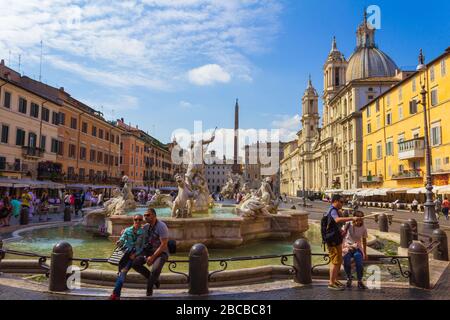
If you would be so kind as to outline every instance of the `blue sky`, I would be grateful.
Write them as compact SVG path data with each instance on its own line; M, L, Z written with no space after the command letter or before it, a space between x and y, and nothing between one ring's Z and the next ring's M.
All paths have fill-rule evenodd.
M130 0L120 1L52 0L30 0L15 2L0 0L0 25L0 56L13 68L18 69L18 55L21 54L21 70L24 74L37 79L39 74L40 41L43 41L43 81L54 86L63 87L78 99L105 113L107 119L123 117L127 123L137 125L167 143L176 128L193 129L195 120L202 120L204 128L232 128L235 98L239 98L241 109L241 128L281 128L284 138L291 137L299 128L300 101L310 72L316 89L322 91L322 67L330 48L333 35L337 38L338 47L348 59L355 46L355 31L362 18L363 7L377 4L381 9L381 30L377 30L376 41L380 48L393 58L399 67L409 69L416 65L419 48L423 47L427 59L434 58L450 45L450 1L423 1L309 0L234 0L218 1L196 0Z

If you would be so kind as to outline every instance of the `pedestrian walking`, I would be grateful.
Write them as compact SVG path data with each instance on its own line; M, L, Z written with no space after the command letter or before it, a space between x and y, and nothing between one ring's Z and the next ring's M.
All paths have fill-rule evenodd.
M446 219L447 220L449 220L449 213L450 207L450 203L447 197L445 197L443 202L442 205L442 212Z
M442 210L442 204L441 200L439 196L437 196L434 202L435 206L435 210L436 216L439 221L440 217Z
M414 199L411 204L411 212L418 213L418 209L419 203L416 199Z
M1 199L0 202L0 220L2 223L1 227L6 227L10 226L10 221L12 213L12 208L10 199L8 194L6 192Z
M399 199L396 199L392 204L392 211L397 211L398 207Z

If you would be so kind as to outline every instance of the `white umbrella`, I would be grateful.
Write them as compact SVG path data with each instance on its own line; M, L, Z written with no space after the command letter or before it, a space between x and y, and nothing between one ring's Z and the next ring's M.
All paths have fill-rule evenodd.
M437 193L442 194L450 194L450 185L445 185L447 186L442 186L438 187Z
M395 188L388 191L388 193L398 193L396 194L406 193L409 189L410 188L402 187L400 188Z
M388 191L392 190L390 189L392 188L383 188L379 189L376 189L373 191L373 195L383 196L387 196Z

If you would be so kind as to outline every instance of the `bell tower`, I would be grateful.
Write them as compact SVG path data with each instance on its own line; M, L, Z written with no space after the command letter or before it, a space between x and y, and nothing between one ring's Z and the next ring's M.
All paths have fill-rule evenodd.
M313 139L318 133L319 121L320 118L318 108L318 100L319 96L316 90L312 84L311 76L309 76L308 85L304 93L302 100L302 116L301 120L302 124L302 131L304 134L304 139L307 140Z
M346 76L347 62L343 54L338 50L335 36L333 37L331 50L324 65L324 102L326 103L333 98L336 93L346 84Z

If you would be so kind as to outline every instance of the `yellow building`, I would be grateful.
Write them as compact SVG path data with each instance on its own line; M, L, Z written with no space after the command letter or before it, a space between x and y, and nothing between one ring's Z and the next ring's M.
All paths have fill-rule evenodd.
M362 108L363 128L363 175L360 179L364 188L418 188L424 186L426 169L425 165L424 122L423 106L420 102L422 85L425 80L425 88L427 92L427 108L429 125L433 180L435 186L449 185L450 161L450 46L443 54L427 64L427 71L423 73L416 72L394 86Z
M28 178L37 179L43 171L56 164L57 156L53 146L58 137L58 117L61 106L61 101L42 94L26 85L29 79L5 65L4 60L0 60L0 176L10 178Z

